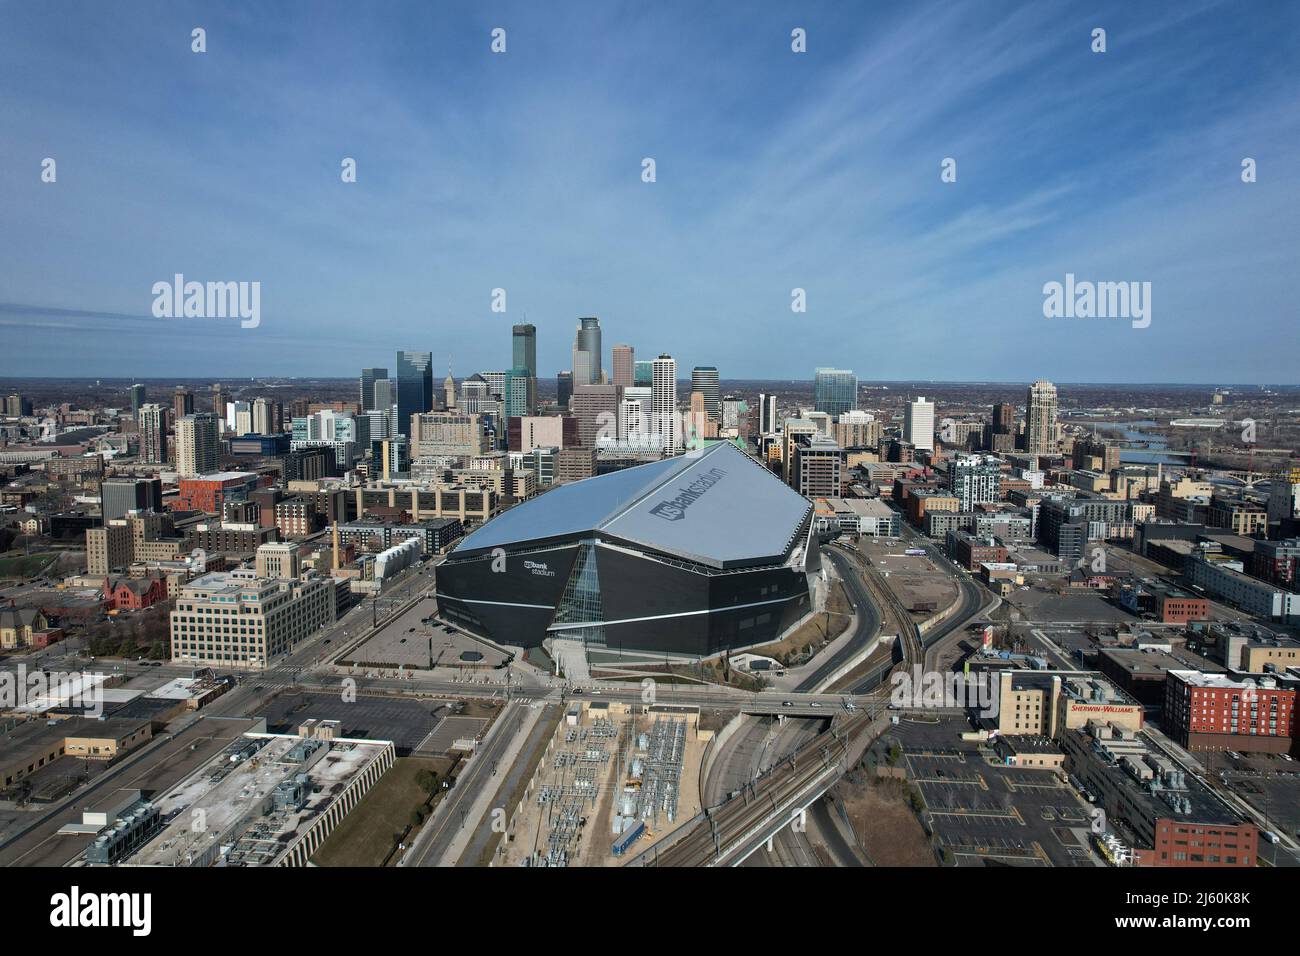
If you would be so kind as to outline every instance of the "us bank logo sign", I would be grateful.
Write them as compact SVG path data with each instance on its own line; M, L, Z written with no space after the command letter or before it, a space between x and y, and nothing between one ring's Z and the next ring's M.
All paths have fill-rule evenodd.
M728 473L723 469L715 467L704 473L694 481L687 485L679 488L677 497L659 502L650 509L650 513L669 521L683 520L687 508L701 497L711 487L723 478Z

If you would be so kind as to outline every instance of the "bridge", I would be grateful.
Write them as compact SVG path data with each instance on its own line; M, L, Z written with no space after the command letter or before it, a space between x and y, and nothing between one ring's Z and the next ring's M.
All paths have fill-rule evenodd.
M741 864L786 826L798 820L807 808L821 798L849 767L853 766L873 740L890 724L889 718L874 707L833 722L831 728L811 740L718 807L705 810L629 861L626 866L700 867L733 867Z

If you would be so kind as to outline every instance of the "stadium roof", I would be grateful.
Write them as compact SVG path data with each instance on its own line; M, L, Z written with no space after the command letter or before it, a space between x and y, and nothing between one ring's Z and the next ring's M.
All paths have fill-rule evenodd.
M699 453L685 455L563 485L505 512L464 538L452 557L467 557L487 549L594 534L717 567L739 566L782 560L788 554L812 504L735 446L723 441Z

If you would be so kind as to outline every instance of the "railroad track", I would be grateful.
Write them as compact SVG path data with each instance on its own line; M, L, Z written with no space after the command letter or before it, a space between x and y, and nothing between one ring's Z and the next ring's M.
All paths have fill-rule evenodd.
M726 866L763 834L773 819L790 818L810 802L807 795L827 776L837 777L843 770L850 744L858 734L870 725L877 710L872 708L847 717L798 749L748 786L738 795L701 815L683 827L683 837L662 847L651 847L628 863L633 866L684 867Z

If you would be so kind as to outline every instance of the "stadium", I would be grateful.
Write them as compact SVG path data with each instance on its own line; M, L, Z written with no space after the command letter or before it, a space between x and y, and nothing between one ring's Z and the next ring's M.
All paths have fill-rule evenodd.
M810 579L821 567L810 502L735 446L724 442L702 451L559 486L496 517L466 537L437 570L437 592L441 613L448 622L500 644L534 647L556 636L580 640L589 648L697 656L770 641L810 610Z

